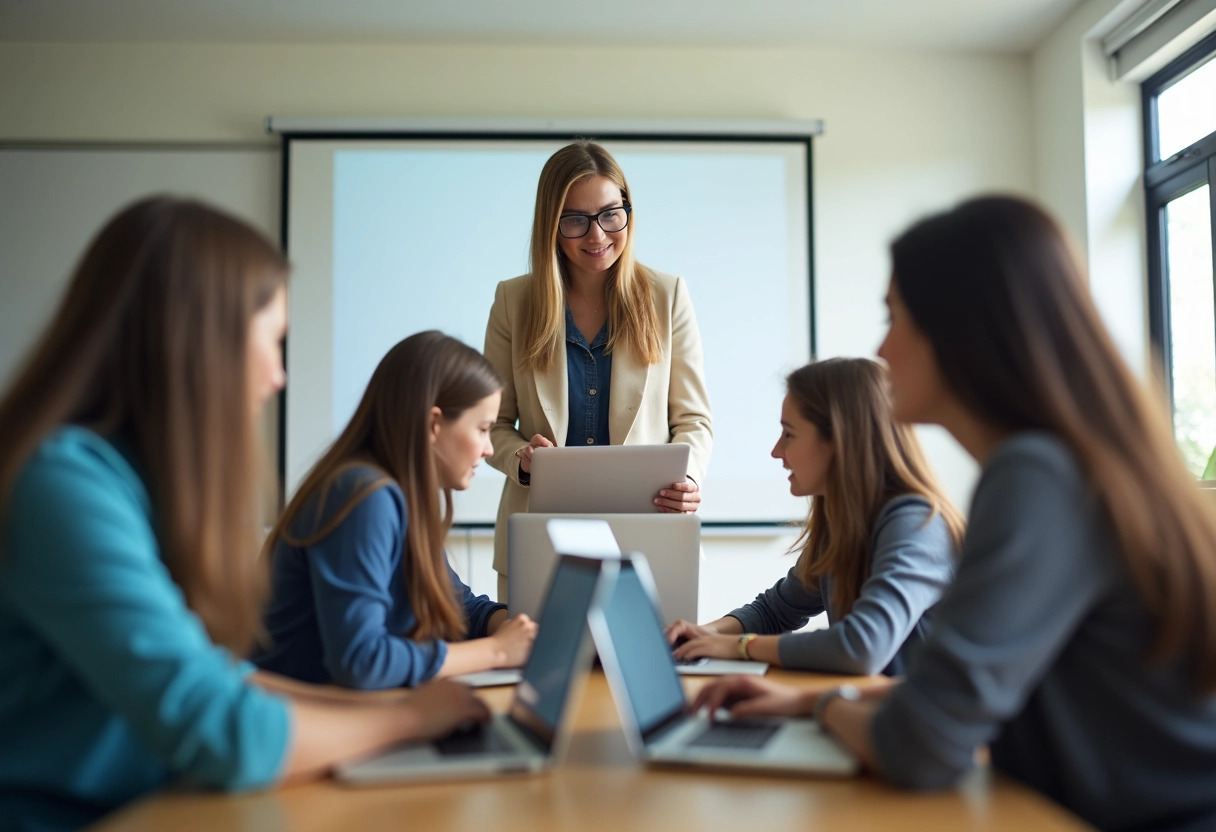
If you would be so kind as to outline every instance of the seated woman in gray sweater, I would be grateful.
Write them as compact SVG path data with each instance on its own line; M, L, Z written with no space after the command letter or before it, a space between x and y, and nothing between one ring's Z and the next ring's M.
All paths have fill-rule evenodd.
M1164 407L1135 380L1105 330L1063 233L1048 215L1022 200L989 196L918 223L894 243L889 332L880 352L890 366L897 419L943 425L983 467L955 580L939 606L930 639L916 655L902 684L867 696L847 687L812 696L771 684L728 681L702 692L696 706L732 705L736 713L809 713L876 772L897 784L922 788L947 786L974 764L976 749L987 744L994 768L1032 787L1103 829L1216 829L1216 515L1180 460Z
M911 429L892 422L888 378L882 366L870 360L836 358L806 365L788 376L781 417L781 435L771 453L789 472L791 494L811 497L810 515L799 541L800 556L787 575L749 604L703 626L679 620L666 631L679 659L702 657L754 659L792 669L854 674L902 674L910 648L925 638L931 612L951 578L964 521L934 479ZM813 616L826 611L831 625L825 629L795 633Z

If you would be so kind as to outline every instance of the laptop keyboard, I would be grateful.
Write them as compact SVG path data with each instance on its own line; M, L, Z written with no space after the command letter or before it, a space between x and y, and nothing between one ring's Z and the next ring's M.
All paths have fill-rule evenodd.
M717 748L758 749L764 746L781 727L771 723L739 720L727 722L712 722L698 735L688 743L688 747Z
M706 657L695 657L697 658L677 659L673 659L676 666L699 666L708 663L709 659Z
M458 730L437 741L434 745L443 756L469 755L506 752L513 750L511 746L495 731L486 723L476 723L469 728Z

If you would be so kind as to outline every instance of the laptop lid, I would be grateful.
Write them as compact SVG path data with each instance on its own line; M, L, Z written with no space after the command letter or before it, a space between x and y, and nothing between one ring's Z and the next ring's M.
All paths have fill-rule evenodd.
M684 479L687 472L690 447L683 443L670 443L662 445L648 445L540 448L535 449L531 463L529 498L529 512L544 513L658 513L653 501L661 489Z
M621 563L620 572L607 602L589 612L589 624L621 717L627 741L635 754L640 754L645 743L673 722L686 717L686 697L657 613L650 571L645 556L632 554Z
M528 733L543 749L550 750L561 725L576 674L590 663L590 647L586 624L589 612L607 602L619 568L618 561L568 554L561 556L553 572L538 619L538 633L508 711L509 718Z
M551 541L548 530L550 520L597 520L607 523L613 536L613 549L640 552L647 556L657 591L663 620L668 622L680 619L698 621L701 520L694 515L652 514L596 514L562 515L517 513L508 518L508 605L512 615L523 613L536 617L544 598L544 591L558 558L557 548Z

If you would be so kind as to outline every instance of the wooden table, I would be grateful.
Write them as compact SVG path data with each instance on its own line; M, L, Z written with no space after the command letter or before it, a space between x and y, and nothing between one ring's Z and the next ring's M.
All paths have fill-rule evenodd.
M330 780L237 797L214 794L165 793L153 796L107 818L95 828L109 832L192 832L196 830L320 831L441 830L624 832L628 830L720 830L732 832L831 829L843 832L939 830L1075 830L1087 827L1039 795L986 770L975 771L955 790L926 794L898 790L866 776L848 780L649 769L630 758L606 681L598 670L588 680L575 715L574 734L562 764L550 772L534 776L355 789ZM845 679L814 674L771 672L769 677L810 689L828 687ZM504 710L512 694L509 687L482 691L495 710ZM689 677L685 684L690 693L709 680Z

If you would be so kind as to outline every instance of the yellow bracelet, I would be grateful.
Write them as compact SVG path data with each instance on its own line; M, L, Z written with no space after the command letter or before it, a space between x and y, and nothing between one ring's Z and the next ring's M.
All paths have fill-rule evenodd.
M748 650L749 645L751 641L757 638L757 634L753 633L747 633L739 636L738 641L738 648L741 659L746 661L751 660Z

